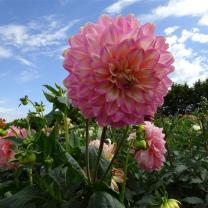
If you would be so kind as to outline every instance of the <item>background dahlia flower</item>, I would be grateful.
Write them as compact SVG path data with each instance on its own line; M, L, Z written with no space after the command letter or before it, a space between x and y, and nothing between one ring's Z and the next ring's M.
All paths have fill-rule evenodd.
M9 160L12 159L15 154L15 153L12 148L12 142L6 140L2 138L0 138L0 168L5 168L9 169L15 167L15 164L14 163L10 163Z
M28 135L28 133L26 129L24 128L22 128L14 126L10 126L9 131L8 129L8 133L6 137L13 137L11 136L18 137L23 138L23 139L27 137Z
M148 149L146 150L141 150L136 152L135 157L135 158L138 162L139 167L147 171L159 170L162 167L165 160L165 155L166 151L165 144L165 139L164 141L165 134L162 133L163 128L159 128L155 126L151 123L149 122L145 122L144 128L145 126L145 137L146 141L148 144Z
M14 126L10 126L9 130L8 131L6 136L2 137L0 137L0 168L5 168L9 169L17 167L16 166L16 164L10 161L14 156L15 155L15 151L13 149L13 143L10 141L5 140L4 138L9 137L13 137L26 138L28 134L26 129L22 129Z
M109 144L104 143L102 153L105 157L107 160L111 160L115 152L116 145L114 144L109 143ZM90 141L89 146L93 147L92 146L98 149L99 149L100 144L100 140L98 139Z
M79 108L86 118L95 117L100 126L110 125L114 127L120 127L130 124L137 124L144 121L145 115L153 115L156 111L157 107L163 105L163 98L167 93L168 88L171 86L171 80L166 76L175 69L172 65L174 60L171 54L167 51L168 47L163 36L155 36L155 26L150 23L142 25L133 15L112 17L104 15L100 17L97 23L88 23L83 27L81 27L80 32L69 39L70 48L64 52L64 67L69 71L69 75L64 81L65 86L68 90L68 96L71 100L73 105Z

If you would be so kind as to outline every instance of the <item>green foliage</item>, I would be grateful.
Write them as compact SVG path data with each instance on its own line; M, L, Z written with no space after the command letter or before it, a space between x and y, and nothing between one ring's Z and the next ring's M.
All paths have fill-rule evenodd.
M196 109L197 109L202 97L208 98L208 79L204 80L206 81L196 81L192 87L190 87L186 84L173 84L172 88L170 90L165 98L163 109L164 113L169 115L170 114L175 115L173 114L178 113L183 114L192 112Z
M91 197L89 201L89 203L87 207L88 208L96 208L94 207L101 208L124 208L123 204L122 204L118 201L119 200L113 197L109 194L105 192L95 192Z
M78 109L74 108L66 96L66 91L55 83L55 87L44 85L47 90L44 94L49 102L53 104L53 109L48 115L44 115L44 104L33 102L26 96L21 99L22 105L32 104L34 108L25 119L16 120L11 124L28 130L28 135L25 139L14 136L3 139L12 142L15 154L11 162L16 163L16 168L9 170L0 168L0 208L16 208L20 207L37 208L109 208L148 208L159 207L166 199L178 199L182 204L183 208L208 208L208 202L208 101L205 93L198 99L192 114L184 115L174 113L178 111L184 113L189 102L188 97L194 94L196 89L202 90L203 83L199 82L194 85L195 89L180 85L175 85L169 95L168 111L158 113L155 121L156 125L164 129L167 150L166 161L163 168L159 171L149 173L140 169L132 153L127 164L126 160L131 142L126 140L127 133L137 132L134 146L141 150L148 148L144 138L144 129L140 126L130 126L129 128L115 129L108 127L104 139L105 145L116 144L112 154L118 153L112 163L103 151L98 161L98 147L89 145L86 152L86 146L90 141L101 137L102 128L98 127L94 120L86 121L81 115ZM117 178L113 174L113 169L128 170L124 203L121 196L121 191L125 182L116 182L117 190L113 186L112 179ZM183 100L176 104L173 100Z

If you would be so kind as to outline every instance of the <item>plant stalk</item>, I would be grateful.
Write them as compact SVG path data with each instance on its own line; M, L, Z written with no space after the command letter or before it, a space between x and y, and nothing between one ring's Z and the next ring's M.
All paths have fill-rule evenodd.
M126 139L128 134L129 126L127 126L125 130L124 135L119 144L118 144L113 157L111 160L111 161L102 177L100 180L102 182L105 178L112 166L114 162L116 157L117 157L118 153L120 150L123 144L123 143Z
M89 183L91 183L90 166L89 168L89 121L87 118L86 123L85 129L86 137L86 165L87 169L86 172L87 170L87 175Z
M127 177L128 169L128 165L130 153L131 147L133 142L131 142L128 149L126 158L125 162L124 171L124 181L123 181L120 195L120 199L121 203L124 203L125 192Z
M99 148L96 162L95 169L93 177L93 182L95 182L97 175L99 164L100 158L102 153L105 140L106 136L107 126L105 126L102 131L101 137L100 144Z
M31 187L33 184L33 180L32 171L32 167L29 167L28 173L29 175L29 183Z
M70 148L69 137L69 127L67 119L67 115L65 113L64 115L64 125L65 137L65 141L66 149L68 152Z

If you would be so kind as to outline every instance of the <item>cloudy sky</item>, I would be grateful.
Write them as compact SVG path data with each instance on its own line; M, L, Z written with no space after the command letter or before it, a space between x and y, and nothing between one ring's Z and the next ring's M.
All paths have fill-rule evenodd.
M156 24L156 34L165 35L175 58L175 72L171 75L172 81L180 83L186 82L190 85L199 79L204 79L208 77L208 0L0 0L0 117L4 117L8 120L25 115L27 108L18 108L19 98L27 94L33 101L39 101L43 100L48 112L51 108L44 99L42 94L43 84L53 84L54 82L61 84L67 74L62 65L62 52L67 46L67 41L69 37L79 31L80 26L88 22L95 22L100 15L104 13L111 15L127 14L132 13L143 23L148 22L152 22Z

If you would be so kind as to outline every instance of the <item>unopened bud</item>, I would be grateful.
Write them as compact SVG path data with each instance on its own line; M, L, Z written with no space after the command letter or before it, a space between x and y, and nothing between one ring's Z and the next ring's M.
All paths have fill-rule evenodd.
M147 142L144 140L138 140L140 141L135 141L134 145L137 150L146 150L148 147Z
M25 97L21 98L20 99L21 104L23 105L27 105L29 101L28 98L27 94Z

